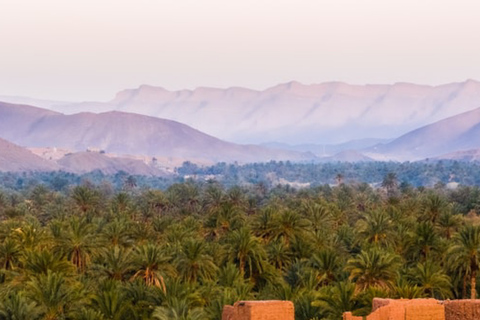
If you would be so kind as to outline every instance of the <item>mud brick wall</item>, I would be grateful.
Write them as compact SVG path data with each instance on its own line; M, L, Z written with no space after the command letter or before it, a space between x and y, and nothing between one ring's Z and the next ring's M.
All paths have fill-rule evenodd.
M288 301L278 301L272 300L270 301L240 301L235 303L233 307L229 306L225 306L222 316L222 320L294 320L294 306L292 302Z
M445 320L445 313L444 306L440 304L427 304L423 305L419 304L417 305L406 305L405 310L405 320Z
M343 320L363 320L363 317L355 316L353 316L351 312L345 312L343 315Z
M476 320L480 319L480 300L448 300L443 302L445 309L445 320Z
M380 299L374 298L372 305L373 312L364 319L368 320L446 320L444 306L438 301L434 299L397 300L389 299ZM361 317L355 317L349 312L344 313L344 320L359 320L364 318Z
M233 320L234 312L234 307L229 305L225 305L227 306L224 306L222 314L222 320Z

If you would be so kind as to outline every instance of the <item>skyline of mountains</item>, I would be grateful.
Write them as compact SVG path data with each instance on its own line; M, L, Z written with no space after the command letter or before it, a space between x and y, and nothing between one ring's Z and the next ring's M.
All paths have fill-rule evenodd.
M167 91L165 88L143 85L136 89L128 89L121 91L110 102L94 102L66 103L41 100L37 101L31 98L0 97L0 101L12 101L16 103L27 103L67 114L82 112L95 112L122 111L178 121L220 139L232 142L260 144L271 142L297 145L308 144L337 144L360 139L393 139L422 126L480 107L480 81L468 80L463 82L432 86L398 83L391 85L351 85L339 82L305 85L294 81L276 86L260 91L237 87L223 89L202 87L192 90Z
M221 162L240 163L288 160L296 162L319 162L332 161L353 162L383 160L392 161L415 161L427 158L477 161L480 144L480 108L473 108L480 100L480 82L470 80L466 82L435 87L400 84L389 86L352 86L340 83L305 86L295 82L274 87L262 92L238 88L222 89L200 88L192 91L184 90L175 94L160 88L142 86L138 89L122 91L108 104L97 103L100 113L84 112L68 114L33 106L0 102L0 138L4 139L0 147L5 160L5 150L15 150L16 159L21 152L7 144L11 143L30 148L62 148L70 151L68 157L64 154L56 158L52 168L61 168L76 172L85 172L99 168L105 172L128 170L137 174L157 175L161 173L158 163L153 164L153 159L165 167L177 165L184 161L191 161L202 164ZM400 113L398 123L391 126L393 132L417 122L429 122L396 137L386 137L368 138L363 130L358 131L355 140L339 144L301 143L290 145L280 141L255 145L247 145L228 142L173 120L120 111L138 106L141 112L160 110L172 112L176 107L179 111L177 117L183 116L191 120L196 115L199 120L204 120L203 114L213 113L213 106L220 101L243 101L244 108L229 105L219 108L215 119L208 119L218 124L217 128L225 125L219 118L229 112L237 115L240 128L245 122L245 110L249 111L251 120L280 127L285 118L292 117L288 131L306 131L305 122L295 122L300 111L306 102L324 96L327 92L332 95L324 99L325 105L340 101L345 104L343 111L330 110L332 114L365 108L365 101L373 99L377 102L371 105L355 121L354 128L366 126L367 119L375 114L379 117L377 122L385 124ZM94 108L92 103L63 105L54 102L49 102L51 109L82 109ZM252 112L250 104L260 96L275 98L258 106L258 112ZM180 106L182 101L199 101L209 101L202 106ZM314 121L323 107L317 106L310 114L308 121ZM277 105L278 117L266 116L271 105ZM334 125L326 129L320 124L310 134L318 137L318 131L333 130ZM450 115L430 124L429 120L445 114ZM171 105L156 105L163 99L170 99ZM348 120L336 129L339 136ZM352 105L347 102L355 96L358 100ZM385 92L380 100L377 95L380 91ZM107 112L101 108L115 108ZM0 165L0 171L9 169ZM92 154L85 150L96 150ZM193 115L186 111L194 110ZM227 117L225 122L233 121ZM234 126L229 132L237 130Z

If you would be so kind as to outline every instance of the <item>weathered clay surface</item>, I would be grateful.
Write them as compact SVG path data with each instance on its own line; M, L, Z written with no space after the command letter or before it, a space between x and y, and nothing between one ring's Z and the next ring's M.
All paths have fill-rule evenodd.
M445 315L445 309L442 303L433 299L398 300L388 299L376 299L373 300L372 307L373 312L364 319L369 320L446 320ZM343 317L344 320L360 320L364 318L353 316L350 312L346 312Z
M222 315L222 320L294 320L294 306L292 302L288 301L281 301L272 300L268 301L240 301L235 303L234 306L225 306Z
M473 320L480 319L480 300L448 300L443 302L445 309L445 320Z
M225 305L223 309L222 316L222 320L233 320L234 311L234 307L229 305Z

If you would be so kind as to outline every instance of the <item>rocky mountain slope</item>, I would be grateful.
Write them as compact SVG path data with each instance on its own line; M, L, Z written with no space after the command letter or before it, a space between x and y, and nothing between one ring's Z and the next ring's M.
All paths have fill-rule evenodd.
M46 160L34 154L26 149L0 138L0 171L4 172L13 171L11 172L30 171L53 171L61 169L56 163Z
M471 111L456 115L412 131L398 138L387 144L368 149L366 155L377 158L380 155L387 159L404 160L418 160L430 157L436 157L445 154L463 150L477 149L480 148L480 107Z
M0 103L0 137L21 145L32 147L57 147L80 151L91 149L105 150L110 153L144 155L181 158L188 160L197 160L207 162L232 161L245 162L280 160L304 161L313 159L314 155L292 151L274 150L254 145L239 145L220 140L178 122L140 115L114 111L99 114L89 113L83 113L68 115L28 106Z

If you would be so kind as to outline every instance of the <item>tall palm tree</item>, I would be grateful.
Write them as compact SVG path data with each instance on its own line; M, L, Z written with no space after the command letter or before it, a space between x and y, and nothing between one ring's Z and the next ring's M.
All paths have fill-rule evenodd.
M276 208L269 206L260 211L253 219L252 224L252 228L256 236L262 238L265 242L269 242L273 235L274 222L276 218L277 212Z
M382 210L374 210L366 213L364 220L359 220L357 225L360 235L369 242L376 245L388 243L389 239L389 234L391 231L391 227L392 223L390 218L386 212Z
M397 276L396 272L400 262L400 260L398 256L385 251L381 251L375 248L373 248L367 251L362 251L356 256L348 260L345 269L346 271L350 272L350 279L355 282L356 285L359 290L363 290L372 286L376 286L382 288L391 288Z
M128 247L132 245L134 241L130 227L129 220L120 218L112 221L105 226L102 231L99 235L101 240L105 245L110 246L119 246Z
M227 247L227 254L231 261L238 263L241 275L243 277L248 266L249 275L251 278L254 267L258 270L262 270L263 263L266 258L266 254L264 249L261 245L259 239L251 234L250 229L244 227L234 231L229 235Z
M58 253L53 253L51 250L45 249L42 250L30 251L25 251L22 258L22 264L25 271L30 274L35 275L42 274L46 275L50 272L53 272L65 274L71 274L74 270L74 265L70 261L66 260L62 254Z
M244 225L245 217L243 211L232 203L230 202L224 202L217 210L212 212L207 219L205 224L206 228L210 230L210 234L213 238L217 238L222 236L226 234L233 229L237 229Z
M396 191L397 191L398 181L396 173L392 172L388 172L384 177L382 183L382 187L384 187L387 191L388 196L392 196L395 195Z
M51 320L63 319L72 307L81 305L82 301L79 299L77 290L69 285L66 278L62 274L49 271L45 274L40 274L27 283L27 292L30 298L37 303L43 315L42 319Z
M183 244L179 253L174 261L181 277L187 282L196 283L199 278L205 280L213 279L217 271L217 267L214 262L212 256L208 254L205 242L193 239L188 239Z
M451 286L450 277L448 277L439 265L430 260L426 260L425 262L419 263L411 270L410 274L410 278L412 282L419 286L427 297L445 299L451 297Z
M471 299L476 299L476 278L480 263L480 226L466 225L458 233L455 238L455 244L449 249L448 255L452 265L456 265L461 270L465 270L465 274L470 276Z
M423 202L422 207L423 214L433 223L435 224L437 220L442 213L446 213L449 211L450 207L444 198L437 193L429 193Z
M416 229L415 242L415 246L417 250L423 257L425 259L429 258L431 250L436 248L438 241L438 236L435 230L433 223L429 221L419 223Z
M126 295L125 291L120 288L117 284L112 282L108 282L93 298L93 304L94 308L102 314L104 319L114 320L131 319L133 318L132 312L132 308L129 300Z
M123 281L129 278L129 275L134 271L134 267L132 249L118 246L115 246L112 248L109 247L104 249L100 255L97 267L99 273L109 279Z
M170 257L165 254L161 247L160 247L150 243L134 248L134 265L137 271L132 278L142 278L146 285L160 287L166 293L165 277L172 273L172 267L170 264Z
M277 239L283 238L288 246L291 241L298 237L303 237L306 233L310 231L311 223L308 219L303 218L301 215L294 211L290 210L285 210L280 213L274 221L273 230L274 238Z
M310 266L319 272L320 277L323 284L329 284L335 281L341 268L342 263L337 252L333 250L329 249L325 249L313 254L310 260Z
M76 268L78 272L85 272L91 261L92 254L96 253L98 246L94 226L83 219L74 218L70 220L67 230L61 233L56 245L55 250L63 252Z
M292 258L292 255L288 247L282 239L269 243L266 247L269 262L278 270L282 270L284 266L289 264Z
M448 240L450 240L452 236L457 229L461 224L461 215L455 215L449 212L441 213L438 219L438 225L442 231L442 235Z
M20 245L19 247L18 243L11 238L6 238L0 245L0 265L1 269L10 270L14 269L18 262L21 252Z
M98 192L87 186L77 186L73 189L71 197L79 210L85 214L85 213L93 211L100 202L100 196Z

